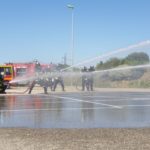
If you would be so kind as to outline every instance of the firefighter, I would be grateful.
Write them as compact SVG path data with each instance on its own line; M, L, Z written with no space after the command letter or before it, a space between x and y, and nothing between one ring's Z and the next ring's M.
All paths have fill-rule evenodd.
M52 92L54 88L54 78L52 73L52 69L51 71L50 66L48 66L48 67L45 72L46 72L46 73L47 87L51 87L50 88Z
M41 72L42 68L41 70L41 65L36 59L35 64L35 72L37 73Z
M93 76L92 72L96 70L95 69L94 66L90 66L90 67L88 70L85 66L82 70L83 73L82 78L82 91L86 90L85 89L86 86L87 91L90 91L88 90L93 91L93 85L94 79L93 81Z
M8 86L4 84L4 79L2 74L0 74L0 94L5 94L6 92L5 91L7 87Z
M60 84L63 92L64 90L65 92L64 86L64 82L61 76L59 76L54 78L53 79L53 91L55 91L57 87L58 84Z
M82 77L82 91L86 90L85 89L85 87L86 87L88 91L88 87L87 74L87 67L84 66L83 70L82 68L82 74L83 72Z
M29 90L28 94L32 94L31 93L36 84L41 85L39 86L43 87L44 91L45 94L49 94L47 93L48 83L47 78L43 77L44 73L45 72L40 72L42 71L41 66L39 62L36 62L35 68L36 72L36 76L37 76L35 80L34 80L30 83Z
M31 82L29 86L29 90L28 94L32 94L31 93L36 83L35 79L34 81Z
M51 91L53 91L55 83L55 78L53 77L49 77L48 80L48 86L50 87Z
M31 93L36 84L41 85L39 86L43 87L44 91L44 94L49 94L47 92L48 84L46 83L48 83L46 79L42 78L44 79L40 79L40 78L36 80L34 80L30 83L29 90L28 94L32 94Z
M89 74L88 72L88 79L89 85L88 83L89 87L89 90L93 91L93 82L94 84L93 73L91 72L95 71L95 70L94 66L90 66L90 68L88 70Z
M43 86L44 92L45 94L49 94L47 93L48 83L48 79L44 77L40 79L39 79L38 83L36 84L39 84L42 88Z

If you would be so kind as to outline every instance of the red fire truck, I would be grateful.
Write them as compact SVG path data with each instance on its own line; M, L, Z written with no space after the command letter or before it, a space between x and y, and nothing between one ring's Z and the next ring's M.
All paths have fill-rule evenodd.
M35 64L36 66L35 62L31 62L33 63L7 63L3 65L0 65L0 75L1 73L4 77L4 81L8 83L15 78L24 77L22 76L31 77L35 75ZM41 64L41 68L44 70L50 68L51 68L52 65L50 64Z

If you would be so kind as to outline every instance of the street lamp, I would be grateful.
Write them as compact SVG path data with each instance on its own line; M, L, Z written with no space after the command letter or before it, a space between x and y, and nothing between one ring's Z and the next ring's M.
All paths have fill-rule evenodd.
M70 4L68 4L67 7L71 10L72 14L71 19L71 63L72 67L74 63L73 53L74 47L74 14L73 9L74 11L74 6Z

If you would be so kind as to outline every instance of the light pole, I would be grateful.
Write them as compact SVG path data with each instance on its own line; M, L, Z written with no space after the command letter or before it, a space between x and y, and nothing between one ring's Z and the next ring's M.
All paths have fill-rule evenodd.
M71 19L71 64L73 67L74 61L74 53L73 55L74 47L74 13L73 9L74 11L74 6L70 4L67 5L67 6L71 11L72 12Z

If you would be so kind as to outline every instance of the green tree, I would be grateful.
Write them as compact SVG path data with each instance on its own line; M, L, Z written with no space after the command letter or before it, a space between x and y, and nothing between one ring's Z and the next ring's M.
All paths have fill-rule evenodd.
M99 70L110 69L118 66L121 65L122 61L121 59L114 57L115 58L110 58L109 60L104 63L101 61L99 61L101 62L96 65L96 69Z
M59 70L64 69L66 68L70 66L66 64L61 64L60 62L57 66L58 71Z
M128 55L125 59L124 63L130 65L138 65L147 64L149 62L149 58L148 54L147 54L143 52L135 52L133 53Z
M103 61L100 61L96 66L96 70L102 70L103 68Z
M132 66L136 65L140 65L149 63L150 60L148 54L147 54L143 52L136 52L129 54L127 57L123 58L120 59L116 57L112 58L111 58L105 62L101 61L96 65L96 70L101 70L114 68L121 65L132 65Z
M104 68L108 69L116 67L120 65L121 64L121 60L119 58L113 57L115 58L111 58L104 64Z

